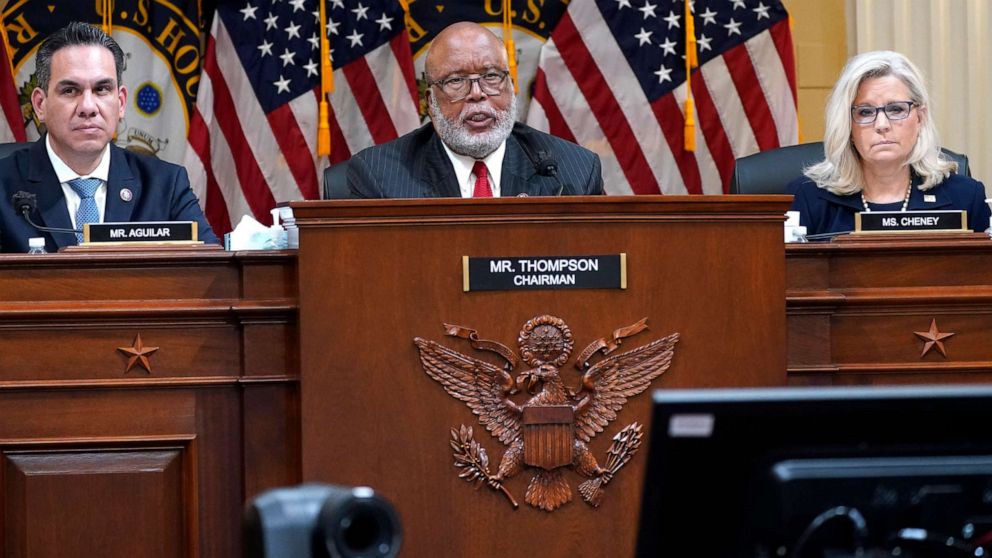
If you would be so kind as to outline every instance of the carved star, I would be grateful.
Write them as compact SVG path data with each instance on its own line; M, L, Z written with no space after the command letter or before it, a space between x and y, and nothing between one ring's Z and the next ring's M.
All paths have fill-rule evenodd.
M923 332L915 332L913 333L925 341L923 349L921 354L921 358L927 354L935 345L938 351L946 358L947 354L942 340L955 335L955 333L941 333L938 329L935 318L933 319L930 326L929 331Z
M150 363L147 355L149 355L157 351L160 347L145 347L141 339L138 333L131 347L118 347L117 350L129 355L128 363L125 372L126 375L137 363L149 373L152 373Z

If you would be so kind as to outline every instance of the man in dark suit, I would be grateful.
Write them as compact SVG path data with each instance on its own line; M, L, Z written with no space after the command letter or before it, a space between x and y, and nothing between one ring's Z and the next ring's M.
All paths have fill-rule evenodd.
M351 159L348 166L348 186L355 196L365 198L489 197L576 195L603 194L600 160L597 155L579 146L514 122L516 115L516 99L509 74L506 50L498 37L480 25L461 21L438 33L424 61L428 87L425 93L432 122L392 142L362 150Z
M125 111L127 90L120 82L123 66L123 51L111 37L91 25L72 23L48 37L40 47L36 58L38 86L31 95L34 111L47 130L43 137L28 148L0 161L0 240L3 252L27 252L30 237L45 237L48 252L79 243L82 235L70 233L42 233L27 222L10 200L16 192L23 191L36 196L38 209L30 216L34 222L46 227L81 229L83 223L135 221L197 221L200 240L211 243L218 242L204 216L182 167L122 150L110 142Z

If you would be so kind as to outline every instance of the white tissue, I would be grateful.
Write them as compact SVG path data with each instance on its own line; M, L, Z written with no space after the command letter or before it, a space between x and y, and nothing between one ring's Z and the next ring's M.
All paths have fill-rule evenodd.
M287 235L285 229L278 225L267 227L248 215L245 215L232 232L225 235L225 244L228 250L234 251L247 250L262 250L285 249L287 245Z

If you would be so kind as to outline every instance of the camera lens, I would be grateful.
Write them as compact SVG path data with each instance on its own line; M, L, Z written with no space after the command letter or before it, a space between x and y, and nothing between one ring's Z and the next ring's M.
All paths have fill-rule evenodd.
M337 558L386 558L396 556L400 547L401 536L399 524L394 511L388 502L377 496L370 489L366 495L360 487L350 493L339 498L330 497L326 500L320 514L318 522L329 556Z

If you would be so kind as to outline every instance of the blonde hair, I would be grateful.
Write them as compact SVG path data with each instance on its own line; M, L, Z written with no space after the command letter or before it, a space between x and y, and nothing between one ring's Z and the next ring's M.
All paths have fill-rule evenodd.
M853 144L851 108L862 83L869 79L892 76L903 82L909 90L911 101L919 108L921 121L918 137L907 161L913 171L922 178L919 190L927 190L942 182L958 165L954 162L941 157L938 133L928 111L932 104L919 69L903 55L892 51L874 51L857 55L846 64L826 103L824 143L825 159L805 169L804 174L816 182L818 186L838 195L847 195L860 192L864 186L861 158Z

